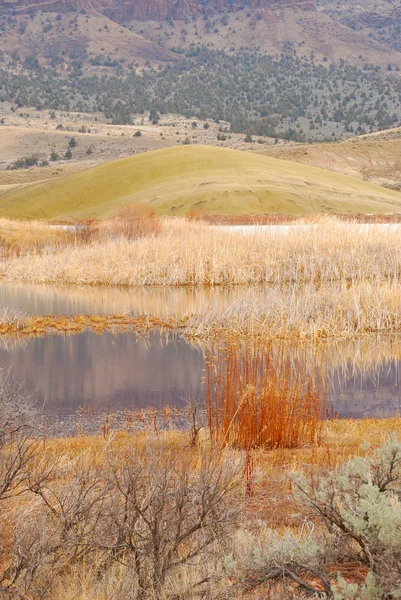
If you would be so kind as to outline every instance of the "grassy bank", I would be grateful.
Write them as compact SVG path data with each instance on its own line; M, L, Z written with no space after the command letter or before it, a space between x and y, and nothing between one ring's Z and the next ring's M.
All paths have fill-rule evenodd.
M368 334L388 334L401 332L401 284L397 283L375 285L371 283L357 283L353 285L341 284L332 284L319 288L313 286L275 287L264 294L248 291L242 298L226 308L215 308L209 305L195 309L188 308L189 313L163 318L155 317L151 314L137 317L128 315L29 316L7 309L0 314L0 335L28 336L55 333L80 333L88 328L98 332L111 331L129 331L145 332L155 328L180 332L188 338L200 340L229 337L233 338L250 337L295 341L330 342L350 339Z
M86 330L90 330L100 334L110 331L116 334L124 332L148 333L153 330L164 331L162 330L172 331L183 330L186 322L185 317L180 321L172 319L161 319L149 316L133 317L122 315L110 315L106 316L90 315L66 316L27 316L22 313L15 313L7 309L0 314L0 336L23 337L31 337L55 334L80 334Z

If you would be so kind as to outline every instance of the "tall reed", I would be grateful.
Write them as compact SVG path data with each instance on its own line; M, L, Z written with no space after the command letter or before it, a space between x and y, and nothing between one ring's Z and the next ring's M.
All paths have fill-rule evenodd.
M326 217L311 224L301 224L257 230L249 234L182 219L163 219L161 223L156 222L156 231L144 237L129 239L123 236L101 236L87 244L77 243L73 240L68 244L59 248L52 246L37 253L34 248L23 256L7 256L0 263L0 277L12 281L101 285L144 286L149 285L172 286L187 286L285 284L297 285L308 283L324 286L338 282L350 285L360 282L382 283L391 284L399 281L401 270L400 228L396 225L363 225L356 223L345 223L335 218Z
M325 389L321 377L315 373L307 373L300 364L293 364L282 346L276 351L272 345L253 341L240 344L230 343L213 351L206 361L205 385L206 389L206 404L211 438L215 443L247 449L258 447L271 448L296 448L315 444L319 442L322 429L325 406Z

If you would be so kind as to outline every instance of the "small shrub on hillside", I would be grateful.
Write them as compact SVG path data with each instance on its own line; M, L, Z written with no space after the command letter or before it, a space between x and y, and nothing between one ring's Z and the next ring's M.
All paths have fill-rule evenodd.
M26 169L37 165L39 161L39 159L38 155L33 155L22 158L20 158L15 161L10 165L8 167L9 170L13 170Z

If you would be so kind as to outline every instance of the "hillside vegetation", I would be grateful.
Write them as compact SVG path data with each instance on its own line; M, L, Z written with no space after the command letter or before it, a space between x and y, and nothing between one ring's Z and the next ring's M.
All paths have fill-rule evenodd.
M102 72L87 76L82 63L77 61L73 70L58 73L56 69L42 67L36 58L5 63L0 51L0 101L12 103L17 109L29 107L50 110L101 113L114 124L130 124L136 114L151 116L151 121L157 121L158 116L172 113L202 120L211 119L231 123L230 132L251 133L256 136L281 138L293 141L333 141L354 134L362 134L399 125L401 110L401 81L396 72L381 71L372 65L365 65L364 70L343 61L337 65L320 64L313 57L307 58L290 45L286 45L287 51L279 57L244 51L235 53L213 50L205 46L195 46L176 54L181 59L161 67L128 68L111 60L103 55L92 59ZM9 117L1 115L0 121L9 126Z
M310 214L315 212L346 213L392 213L401 211L401 194L321 169L237 151L196 145L163 149L112 162L54 180L20 188L5 194L0 201L0 216L21 219L52 219L74 217L107 216L123 205L140 202L149 205L157 214L184 215L191 212L217 214L258 214L273 213Z

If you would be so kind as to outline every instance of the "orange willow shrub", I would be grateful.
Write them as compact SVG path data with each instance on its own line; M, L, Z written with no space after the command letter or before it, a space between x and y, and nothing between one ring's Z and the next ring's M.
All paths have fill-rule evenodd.
M159 234L161 230L161 221L149 207L140 203L135 203L121 208L119 212L114 216L104 221L101 228L101 234L105 237L114 238L122 237L131 240L137 239L142 237L155 236Z
M205 381L206 389L206 402L211 440L222 445L231 445L246 449L257 447L276 448L295 448L319 443L325 411L325 386L321 377L316 373L309 373L301 363L294 363L283 346L279 348L257 342L248 342L239 344L231 343L224 347L216 349L207 357Z

